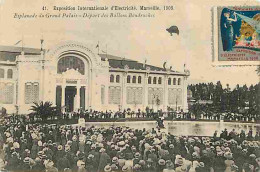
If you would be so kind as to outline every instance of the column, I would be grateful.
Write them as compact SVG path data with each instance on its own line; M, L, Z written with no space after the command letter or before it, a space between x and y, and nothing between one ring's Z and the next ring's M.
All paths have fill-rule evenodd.
M166 75L164 79L165 80L164 83L164 98L163 107L164 111L167 111L168 101L168 75Z
M76 88L76 97L75 95L76 100L75 109L73 110L77 111L78 111L78 110L80 107L80 85L78 84Z
M63 108L65 105L65 90L66 86L64 85L60 86L62 87L61 100L61 107Z
M89 93L88 88L86 84L85 89L85 110L88 109L89 109L89 104L88 95L88 91Z
M123 110L127 108L126 105L126 84L127 74L125 71L122 76L122 86L121 90L122 88L122 93L121 98L122 96L121 105L121 110Z
M183 79L183 83L182 81L183 85L183 108L184 112L188 112L188 108L187 93L187 88L188 90L187 85L187 80L188 76L184 76Z
M144 77L144 82L143 80L144 86L144 111L148 105L148 74L145 74Z
M44 83L45 79L45 68L44 55L42 50L41 52L41 76L39 86L40 90L39 97L41 98L38 98L42 101L43 101L45 100L44 96L44 92L45 86L44 88L45 84L44 86L45 82Z

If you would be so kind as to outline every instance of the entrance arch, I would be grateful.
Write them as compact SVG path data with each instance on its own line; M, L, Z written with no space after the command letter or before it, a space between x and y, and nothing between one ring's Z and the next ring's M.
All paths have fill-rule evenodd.
M69 111L77 111L82 108L82 109L86 109L91 106L92 90L92 79L94 76L93 70L94 72L99 66L101 62L101 58L99 58L88 48L83 44L75 42L70 41L60 44L52 49L48 54L50 61L56 68L56 105L61 107L63 111L66 109Z

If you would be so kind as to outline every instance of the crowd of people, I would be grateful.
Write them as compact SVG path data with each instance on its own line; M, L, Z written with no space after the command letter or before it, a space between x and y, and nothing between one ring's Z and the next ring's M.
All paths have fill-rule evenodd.
M87 111L73 112L66 112L58 114L52 115L49 119L53 120L56 119L60 120L61 119L66 120L83 118L87 121L96 120L112 120L137 118L140 119L154 119L158 117L156 116L164 116L165 119L170 120L206 120L217 121L221 120L230 121L232 121L257 122L255 121L259 120L257 116L249 114L245 114L231 113L230 112L226 113L213 113L215 112L202 113L198 115L193 114L190 112L174 112L176 111L162 112L164 111L160 110L158 112L148 111L150 112L138 111L132 111L128 110L120 111L99 111L85 110ZM31 114L28 119L32 122L41 120L41 118Z
M23 171L70 172L74 171L81 172L258 172L260 169L260 145L259 134L250 130L247 135L243 130L240 134L234 130L230 131L225 130L218 136L217 132L211 137L177 136L170 133L166 133L161 129L145 129L141 130L124 127L120 127L112 126L108 128L103 128L93 127L87 128L75 125L67 125L27 124L15 118L6 118L0 128L0 144L2 152L0 154L0 171Z

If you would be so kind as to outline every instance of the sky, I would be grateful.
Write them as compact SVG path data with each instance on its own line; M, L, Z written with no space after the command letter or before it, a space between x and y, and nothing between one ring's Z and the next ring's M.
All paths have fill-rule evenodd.
M256 73L256 66L239 67L235 66L227 67L215 67L212 61L212 18L211 11L212 7L217 6L248 5L260 5L260 2L256 0L239 1L235 0L221 0L217 1L207 0L22 0L0 0L0 45L13 45L23 37L24 46L29 47L40 48L40 39L44 38L44 48L48 49L53 47L63 41L72 40L87 44L93 51L97 53L96 45L99 41L100 49L114 55L136 60L143 62L146 58L148 63L162 67L164 61L167 61L168 66L172 66L174 70L183 71L185 63L188 70L189 68L191 74L189 78L189 83L204 82L214 82L221 81L223 85L229 84L232 88L237 84L243 85L244 84L251 85L259 82L259 77ZM81 5L80 6L106 5L110 7L113 5L137 5L157 5L161 6L166 5L173 5L175 10L167 11L150 12L155 14L155 18L118 18L68 19L16 19L13 17L15 13L40 13L42 6L48 7L48 12L53 13L52 7L55 5L60 6L72 5L73 6ZM179 26L180 34L171 36L165 29L173 25Z

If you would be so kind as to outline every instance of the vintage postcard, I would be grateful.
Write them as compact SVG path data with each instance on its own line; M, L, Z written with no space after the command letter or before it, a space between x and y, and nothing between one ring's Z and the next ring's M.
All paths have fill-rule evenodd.
M260 166L260 94L260 79L259 0L44 0L0 0L0 172L138 172L259 172Z

